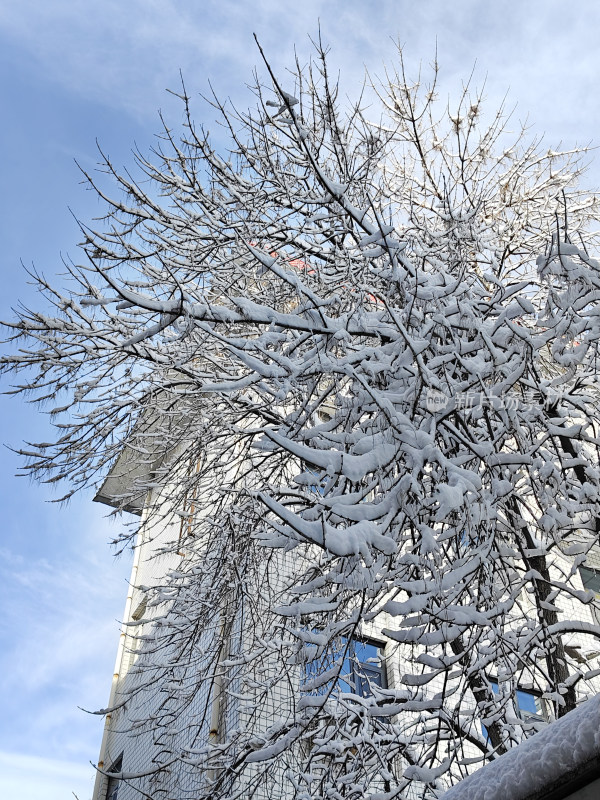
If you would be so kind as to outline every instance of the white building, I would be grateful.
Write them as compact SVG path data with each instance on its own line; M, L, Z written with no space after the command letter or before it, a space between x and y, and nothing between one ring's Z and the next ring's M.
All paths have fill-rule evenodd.
M164 800L195 800L208 795L197 765L206 755L206 746L216 744L243 722L246 727L254 725L258 736L278 719L283 719L300 696L310 696L311 666L297 667L289 680L276 683L281 676L271 675L272 691L258 712L248 707L243 684L248 678L243 666L235 661L235 642L244 638L245 615L241 613L214 619L212 630L203 631L208 657L227 664L227 673L214 669L214 679L195 687L192 667L182 671L173 666L172 681L189 682L189 698L183 711L180 702L170 710L171 696L160 681L134 694L123 707L124 692L141 680L135 669L140 640L152 630L153 610L146 605L146 588L163 583L165 575L189 557L185 542L186 520L184 516L150 531L142 525L138 537L109 702L100 754L93 800L133 800L140 797ZM381 635L381 628L394 628L394 619L383 615L362 628L360 637L349 643L342 671L356 693L363 695L400 686L407 662L414 657L414 651ZM120 505L143 520L148 508L160 501L161 485L156 485L150 498L132 488L144 477L128 456L122 455L95 499L110 505ZM299 746L284 753L273 765L268 780L253 784L253 765L219 786L225 797L232 788L248 786L243 796L281 798L293 796L286 767L297 767L296 756L303 757L312 740L306 735ZM538 688L524 685L515 696L515 711L525 724L544 726L550 718L549 705ZM566 643L570 657L585 663L589 678L578 687L581 700L589 696L600 652L594 652L593 642L583 634L573 634ZM580 568L581 587L588 586L600 598L600 550ZM210 652L210 644L226 625L230 651ZM273 574L285 574L285 555L276 555ZM167 541L180 540L180 551L161 552ZM590 623L597 622L596 611L590 605L584 610ZM405 797L418 797L418 784L414 784ZM274 670L267 654L263 663L266 673ZM276 576L266 583L268 593L278 581ZM465 754L475 756L478 752L467 744ZM106 777L105 772L120 773L121 779ZM338 681L338 688L349 690L345 681ZM194 668L206 668L199 658ZM490 681L497 687L497 678L490 673ZM577 614L582 618L581 604L577 604ZM160 651L161 665L167 651ZM434 681L428 690L437 689Z

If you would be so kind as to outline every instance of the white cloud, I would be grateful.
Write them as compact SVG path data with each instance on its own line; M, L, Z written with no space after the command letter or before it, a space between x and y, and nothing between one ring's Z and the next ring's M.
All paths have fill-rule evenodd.
M164 107L169 121L178 122L180 110L164 89L178 88L180 68L192 95L209 91L210 80L219 97L229 97L242 107L253 102L246 88L256 64L262 77L266 74L251 34L256 32L278 75L285 77L297 51L300 62L305 63L313 51L308 36L317 37L320 23L324 42L331 47L331 70L342 74L344 91L355 97L366 65L372 73L383 74L382 64L397 62L395 41L402 43L410 74L416 75L420 61L428 65L438 49L442 80L439 88L442 98L467 79L476 61L475 84L487 83L488 107L497 108L509 88L509 108L518 103L515 124L528 118L538 135L545 132L550 145L584 143L596 138L600 117L594 102L600 57L595 35L600 26L600 6L593 0L579 0L577 14L566 14L562 0L530 0L526 3L496 4L481 0L465 0L450 4L443 0L416 3L412 0L329 0L305 0L301 3L283 4L278 0L201 0L52 0L6 0L0 6L0 40L16 58L27 59L31 70L87 103L99 103L157 129L156 109ZM215 112L197 107L196 116L210 125Z
M266 74L251 34L256 32L276 72L284 80L296 52L304 65L314 52L308 36L317 37L320 23L324 43L331 47L330 71L342 74L344 94L356 97L366 65L372 74L383 75L383 64L397 62L396 41L402 44L410 75L418 75L419 63L430 64L437 49L441 68L440 97L453 94L476 64L474 84L486 82L487 108L496 109L509 89L508 106L518 105L513 127L526 119L538 135L545 133L549 146L585 144L596 139L600 116L594 101L600 61L595 32L600 28L600 6L592 0L580 0L577 14L565 14L562 0L534 0L510 5L471 0L449 4L444 0L416 3L412 0L378 0L377 4L356 0L305 0L301 3L283 4L278 0L257 0L251 4L237 0L130 0L126 3L115 0L6 0L0 7L0 37L14 56L29 61L31 70L87 104L100 104L118 114L130 115L153 131L158 129L156 110L164 107L168 121L177 124L181 109L164 89L178 88L180 68L192 97L209 91L209 80L220 98L229 97L242 108L254 102L247 90L255 65L263 78ZM196 104L195 117L211 129L216 112ZM600 181L600 166L594 166L589 182Z
M0 632L0 692L3 697L3 721L0 733L0 746L16 748L34 755L52 753L59 757L77 759L82 763L97 757L103 723L101 718L85 714L77 706L93 710L106 704L118 641L118 618L121 614L126 593L127 560L115 565L106 544L108 524L91 508L82 525L79 553L69 553L67 544L54 558L28 557L16 551L17 542L0 550L0 594L3 610ZM77 525L76 508L69 523Z
M480 77L487 73L489 90L496 101L511 84L514 96L542 127L549 117L552 134L560 121L569 129L578 110L578 125L586 125L585 115L593 112L593 91L599 56L595 40L600 20L600 7L592 0L580 0L577 14L567 15L560 0L542 0L506 5L470 0L449 4L443 0L415 3L410 0L333 0L327 4L314 0L289 5L270 0L247 3L236 0L131 0L125 4L116 0L6 0L0 10L0 32L47 75L79 95L134 114L153 117L156 108L165 102L164 88L177 86L180 67L192 92L206 91L209 78L221 94L242 98L253 67L261 61L251 35L255 31L279 74L292 64L295 46L304 62L312 50L307 36L316 36L320 22L324 41L332 47L332 64L343 71L347 87L359 83L364 63L376 71L395 59L395 40L402 42L414 72L420 59L427 63L433 58L437 40L443 72L448 78L467 77L476 59Z
M92 794L95 772L90 765L85 766L64 760L30 756L25 754L0 751L0 796L6 800L67 800L75 794L81 800L89 800Z

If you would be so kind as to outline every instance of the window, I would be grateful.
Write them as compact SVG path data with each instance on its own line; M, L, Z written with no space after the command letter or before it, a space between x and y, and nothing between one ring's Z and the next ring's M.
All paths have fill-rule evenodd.
M517 689L515 696L513 699L517 716L524 722L536 722L544 724L548 721L544 704L542 699L537 693L523 689ZM490 684L494 693L498 695L499 691L498 683L490 679ZM482 724L482 730L487 739L487 728Z
M541 697L531 692L518 689L516 693L516 708L519 717L525 721L536 721L544 723L547 722L544 706Z
M584 588L593 592L597 600L600 600L600 571L589 567L582 566L579 568ZM592 606L591 610L595 623L600 625L600 609L596 606Z
M325 695L331 692L325 705L324 713L335 716L338 707L337 693L358 695L365 698L372 697L374 687L388 688L384 656L384 645L365 639L342 637L324 653L317 655L317 647L309 648L315 651L315 656L304 665L304 672L300 688L303 695ZM313 720L301 745L305 755L310 756L320 722ZM378 726L391 723L391 717L378 715L376 719L370 719L369 726ZM343 704L349 712L348 706L357 703L348 697ZM328 679L332 673L338 677Z
M339 663L339 659L343 657L339 676L336 682L335 688L344 693L351 693L366 697L373 695L373 686L387 688L383 647L375 642L364 639L353 638L349 640L344 637L340 640L339 647L323 656L309 661L305 666L303 686ZM316 694L324 694L331 689L331 681L310 690Z
M372 687L377 686L383 688L387 686L383 656L383 648L372 642L352 638L349 643L338 682L341 691L347 691L366 697L373 694Z
M297 482L308 486L309 490L313 493L323 496L325 493L325 488L328 478L323 472L323 471L305 464L303 466L304 472L296 478Z
M117 800L119 792L120 780L119 780L111 776L108 780L106 800ZM122 772L122 754L113 764L107 772Z

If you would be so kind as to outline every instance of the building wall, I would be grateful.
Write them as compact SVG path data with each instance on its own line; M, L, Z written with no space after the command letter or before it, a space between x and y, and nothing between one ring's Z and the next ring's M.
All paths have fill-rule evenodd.
M221 704L215 733L215 697L225 694L218 683L203 683L197 692L195 674L184 676L190 697L184 714L179 706L174 708L172 725L159 733L150 725L136 722L159 712L163 717L169 713L169 695L152 687L139 691L127 705L112 712L107 718L99 766L106 771L122 756L124 774L136 774L138 778L123 781L119 788L119 800L133 800L141 797L138 787L157 800L194 800L201 788L201 778L194 762L203 760L207 744L218 742L224 730L233 731L239 725L254 725L257 735L278 719L288 717L300 690L302 669L299 665L291 671L293 687L282 679L270 692L257 717L247 710L251 702L244 699L250 675L238 666L229 668L227 700ZM143 680L136 670L140 638L151 633L156 610L148 607L139 621L132 620L146 596L143 587L160 585L168 572L179 567L187 555L184 535L179 551L160 553L169 543L180 539L185 522L172 517L169 522L147 529L142 523L124 616L124 625L109 706L116 706ZM387 678L390 686L401 687L403 674L412 670L415 648L385 640L380 631L385 628L394 628L394 617L382 614L362 629L362 634L384 644ZM290 750L273 769L270 788L255 794L256 800L266 797L275 800L289 796L289 787L284 776L287 765L294 766L294 752ZM284 588L290 556L279 552L267 583L276 592ZM596 646L584 633L565 636L565 644L580 653L583 660ZM244 640L246 620L241 608L239 615L231 621L230 641ZM575 599L563 601L563 618L582 617L581 605ZM591 690L600 690L599 679L592 676L589 682L578 685L579 700L585 699ZM107 778L100 772L92 800L105 800L107 788ZM266 659L261 680L276 679L277 662ZM556 568L568 573L574 561L565 556L559 557ZM202 633L207 647L223 621L215 618L213 630ZM443 682L440 676L427 685L428 694L442 691ZM475 758L479 754L475 746L466 744L464 758ZM248 767L242 779L251 783L259 768ZM596 623L589 606L582 611L587 622ZM172 754L184 750L190 754L184 759L172 761ZM599 549L587 561L600 567ZM595 655L588 660L591 673L599 664ZM150 499L148 507L161 502L158 495ZM410 791L415 798L420 794L416 783ZM525 595L522 601L533 611L533 605ZM187 687L179 684L179 693ZM578 588L584 588L577 577Z

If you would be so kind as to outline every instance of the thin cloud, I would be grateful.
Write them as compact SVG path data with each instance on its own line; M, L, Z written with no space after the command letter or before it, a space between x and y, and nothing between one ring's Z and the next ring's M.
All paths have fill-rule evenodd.
M102 728L102 720L83 713L77 706L86 706L92 710L106 704L118 639L118 619L122 612L127 584L125 578L129 571L127 560L115 565L105 544L110 529L107 522L97 513L90 513L86 520L79 520L82 527L79 553L57 552L56 558L28 558L6 545L0 552L0 593L3 607L0 658L0 692L3 697L4 718L14 720L10 726L4 726L0 739L4 746L32 754L53 752L86 761L95 757Z
M565 16L563 3L553 0L538 0L506 7L475 0L449 5L443 0L419 4L405 0L382 0L376 4L355 0L334 0L327 4L314 0L288 7L272 0L259 0L251 5L234 0L205 0L201 4L171 0L102 0L72 1L8 0L0 10L0 35L15 53L30 60L31 68L88 102L98 103L156 125L156 109L166 106L176 121L179 110L164 92L168 88L178 89L180 68L192 95L208 91L209 79L220 97L229 97L242 107L253 102L246 88L256 64L260 75L266 75L251 33L256 32L278 75L284 80L296 52L304 64L314 52L309 37L316 37L320 26L325 44L331 48L331 73L341 72L345 93L356 96L366 66L373 74L383 74L383 64L397 61L396 40L403 45L410 74L417 75L419 63L430 64L437 49L442 70L441 96L454 93L476 64L475 81L479 86L487 78L488 107L497 108L509 88L509 104L519 103L515 121L529 119L538 133L546 132L550 144L586 144L594 138L599 122L593 99L600 58L595 40L600 21L600 8L595 2L581 2L575 15Z
M95 772L91 766L69 761L39 757L18 753L0 751L0 796L6 798L19 798L19 800L64 800L69 796L68 792L73 792L82 800L88 800L92 794Z

